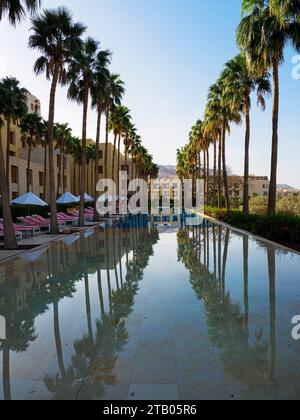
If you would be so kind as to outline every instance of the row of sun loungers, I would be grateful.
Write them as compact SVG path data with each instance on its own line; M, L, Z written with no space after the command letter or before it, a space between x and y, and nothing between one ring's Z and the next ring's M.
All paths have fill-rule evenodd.
M45 218L39 215L33 215L31 216L23 217L19 217L20 224L14 224L13 226L14 230L17 240L22 240L25 235L26 237L29 233L32 236L41 234L41 230L50 232L50 225L51 223L50 218ZM73 210L70 214L62 213L62 212L57 214L57 220L59 228L62 229L68 224L77 225L79 218L79 210ZM94 209L90 207L85 209L84 215L87 222L92 222L94 215ZM120 220L120 216L114 216L116 217L101 218L101 221L108 222L112 225ZM3 220L0 219L0 238L4 237L4 231Z

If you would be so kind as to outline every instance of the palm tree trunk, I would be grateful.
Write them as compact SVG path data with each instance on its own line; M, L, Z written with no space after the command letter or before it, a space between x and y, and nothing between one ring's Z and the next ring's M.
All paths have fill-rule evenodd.
M91 314L91 306L89 288L89 279L87 274L85 273L84 277L85 289L85 294L86 312L87 316L88 332L89 337L92 343L93 339L92 319Z
M65 140L63 141L62 154L62 187L62 193L63 195L66 191L65 178L66 164L65 147Z
M47 200L47 156L48 146L46 142L45 141L44 154L44 177L43 181L44 185L43 187L44 193L44 200Z
M207 202L207 191L206 187L207 185L206 181L207 165L206 155L206 151L204 149L203 153L204 165L203 173L204 185L204 199L205 205Z
M3 222L4 230L4 245L5 249L16 249L18 246L13 227L13 222L10 204L10 195L8 187L8 180L5 171L5 167L3 151L2 142L1 131L0 127L0 189L2 197Z
M121 146L121 134L119 134L118 141L118 154L117 165L118 169L117 180L117 195L120 196L120 169L121 171L120 164L120 158L121 154L120 150Z
M56 90L58 82L59 74L59 69L58 65L55 65L50 94L49 110L48 127L49 156L49 172L50 200L51 222L51 234L58 234L57 213L55 183L54 158L54 149L53 132L54 124L55 104Z
M102 317L104 316L105 312L104 303L102 287L101 269L98 269L97 272L97 277L98 289L100 305L100 309Z
M10 196L10 134L11 120L9 117L7 120L7 138L6 157L6 173L8 185L8 190Z
M98 103L97 124L96 140L95 155L95 173L96 181L94 187L94 204L95 202L94 211L94 222L98 222L99 220L99 215L97 211L97 207L96 205L98 198L97 184L99 179L99 156L100 144L101 124L101 118L102 114L100 105Z
M272 145L271 172L269 197L268 210L268 215L274 215L276 211L277 189L277 176L278 154L278 132L279 110L279 97L280 93L279 86L279 67L278 60L274 58L273 67L273 76L274 90L273 113L273 122Z
M249 159L250 137L250 115L249 102L250 98L248 97L247 97L245 102L246 106L245 119L246 123L245 144L245 150L244 177L243 210L244 214L248 215L249 213Z
M115 135L114 138L113 156L112 169L112 178L115 182L116 181L115 176L115 171L116 155L116 151L117 139L117 135Z
M4 343L3 350L3 386L4 400L6 401L10 401L12 397L11 394L10 372L10 349L8 343Z
M208 148L206 152L207 154L207 172L206 181L207 185L206 189L207 193L207 200L206 205L209 206L210 204L210 182L209 184L210 176L210 163L209 154L209 150Z
M62 377L64 377L66 373L63 356L62 346L60 330L59 319L58 302L56 299L53 303L54 324L54 331L56 348L58 364Z
M222 179L221 175L222 167L222 134L220 134L219 143L219 147L218 166L218 205L219 209L222 208Z
M222 143L222 151L223 171L223 177L225 196L225 202L227 210L230 210L230 202L229 191L228 180L226 162L226 132L225 128L223 128Z
M274 247L269 246L267 250L268 261L269 277L269 290L270 312L270 353L271 351L270 360L270 376L272 381L275 382L276 358L276 256Z
M243 240L243 260L244 282L244 323L246 327L248 326L249 318L249 239L247 235L244 235Z
M86 151L87 135L87 115L88 111L89 91L89 86L87 81L85 81L84 91L83 112L82 135L82 167L80 185L80 203L79 224L78 222L79 227L84 227L85 223L84 216L84 207L85 201L84 203L85 185L86 177L87 155Z
M29 139L30 142L28 150L27 165L27 193L31 192L30 191L30 175L31 161L32 143L32 139Z
M215 139L214 142L214 164L213 187L212 203L212 207L215 207L216 205L216 192L217 178L216 180L217 174L217 143Z
M107 103L106 106L106 126L105 145L105 179L109 178L108 177L108 149L109 131L109 124L110 110L109 103Z

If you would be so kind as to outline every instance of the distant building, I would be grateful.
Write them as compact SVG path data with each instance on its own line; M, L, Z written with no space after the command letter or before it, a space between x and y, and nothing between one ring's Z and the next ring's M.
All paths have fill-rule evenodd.
M268 177L264 176L260 176L250 175L249 178L249 198L255 195L263 197L268 197L269 193L270 183ZM230 194L232 198L239 198L243 199L244 187L244 177L240 176L236 176L232 175L234 176L229 176L229 188Z

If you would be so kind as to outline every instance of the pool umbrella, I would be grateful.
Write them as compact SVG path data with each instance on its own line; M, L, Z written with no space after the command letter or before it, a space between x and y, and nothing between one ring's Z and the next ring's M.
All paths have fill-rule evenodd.
M30 192L31 193L27 193L11 201L11 204L14 205L33 206L45 207L49 205L44 201L34 194Z
M87 202L93 202L94 200L91 196L86 193L84 195L84 201ZM80 194L77 198L80 202Z
M65 204L69 204L78 203L79 201L77 197L76 197L72 194L68 192L67 192L61 196L56 202L56 203L61 205Z
M47 207L48 205L47 203L31 192L29 192L11 201L12 206L13 205L18 205L23 206L28 208L28 210L27 214L30 215L31 211L30 212L31 207Z

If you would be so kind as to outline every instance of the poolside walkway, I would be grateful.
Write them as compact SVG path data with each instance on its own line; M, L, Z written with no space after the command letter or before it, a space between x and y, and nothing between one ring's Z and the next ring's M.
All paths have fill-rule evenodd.
M54 241L61 239L66 236L70 236L68 235L62 235L64 234L54 235L43 234L31 237L22 240L17 243L21 247L33 247L31 248L42 246ZM0 250L0 263L6 259L15 257L27 251L23 249L18 249L16 250ZM89 229L93 226L95 226L95 224L80 228L80 230L85 230ZM0 246L2 246L4 242L0 242Z

